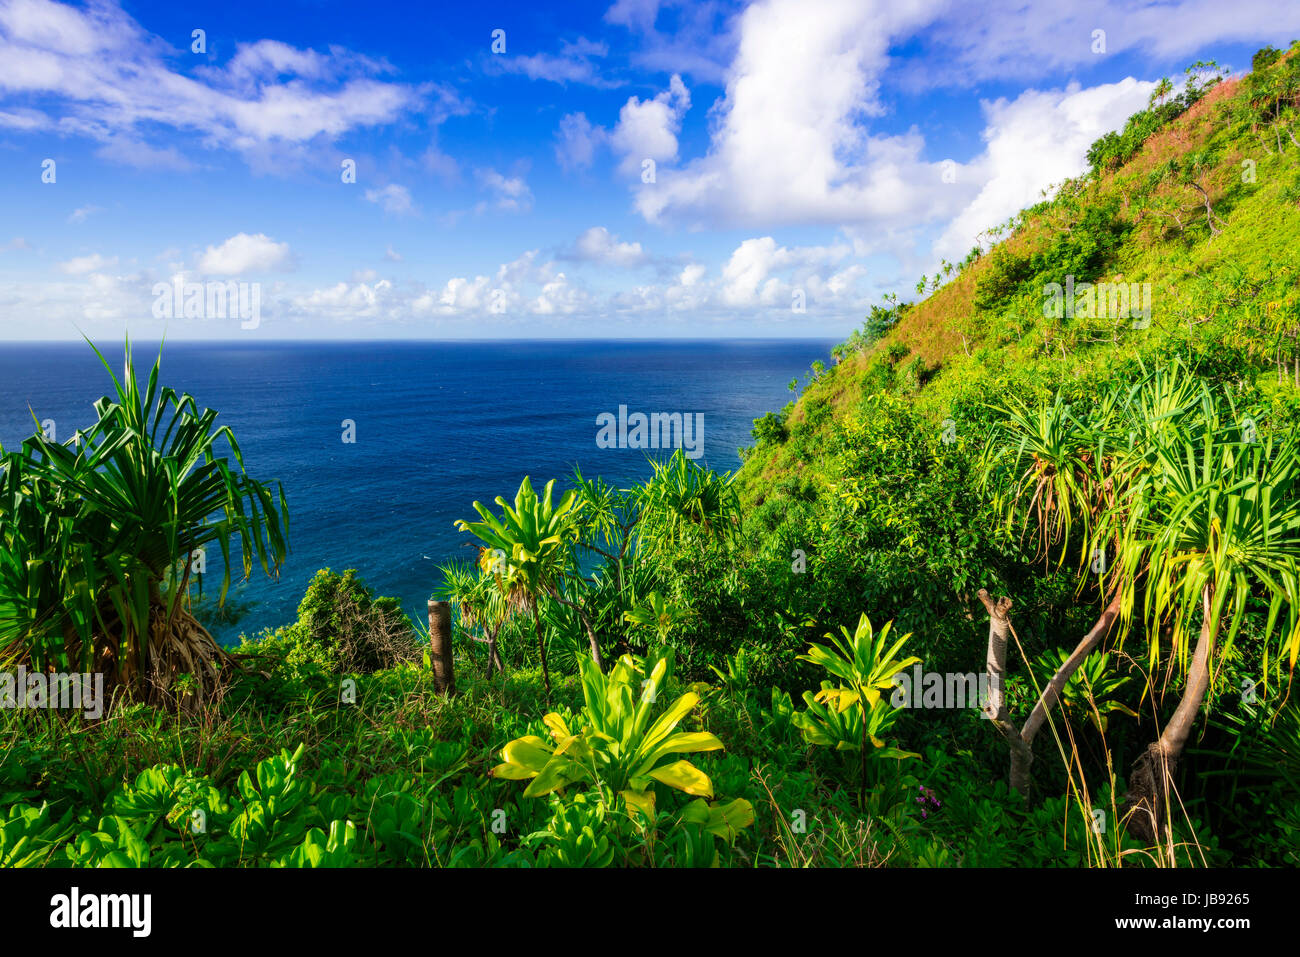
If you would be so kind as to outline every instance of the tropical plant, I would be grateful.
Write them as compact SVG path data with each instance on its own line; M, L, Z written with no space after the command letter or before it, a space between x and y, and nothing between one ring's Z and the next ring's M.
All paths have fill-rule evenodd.
M808 743L841 751L854 750L859 752L861 792L867 791L868 761L874 758L909 758L917 755L888 746L882 738L894 724L898 716L889 694L895 687L895 675L921 660L916 657L899 658L900 653L911 634L905 634L890 646L889 641L892 621L876 631L864 613L852 634L842 625L839 636L829 631L825 636L832 646L813 643L806 654L798 657L822 668L839 682L823 681L818 692L805 691L803 697L808 709L793 716Z
M627 623L652 628L659 642L663 643L674 624L684 616L686 610L680 605L671 601L656 591L652 591L642 602L638 603L629 611L624 614L624 619Z
M646 673L638 670L631 656L622 656L607 675L589 662L582 662L583 709L570 721L553 711L542 718L553 740L549 742L536 735L526 735L507 743L501 752L502 762L490 771L494 777L512 780L529 780L523 796L538 797L572 784L583 783L599 786L604 801L611 806L618 795L632 811L655 820L655 781L702 798L713 798L713 786L708 776L688 760L675 755L720 750L724 744L710 732L679 732L674 730L700 700L697 692L686 692L655 716L658 691L666 684L670 660L659 658Z
M1095 652L1087 658L1065 683L1061 695L1062 711L1075 723L1089 722L1103 733L1109 728L1109 716L1117 712L1136 718L1138 713L1116 697L1132 682L1128 676L1115 673L1112 662L1115 657L1112 653ZM1039 656L1035 669L1048 680L1060 670L1069 657L1069 650L1058 648Z
M482 540L490 550L500 550L507 568L500 576L500 585L513 601L523 603L531 612L537 637L546 692L549 698L551 688L539 601L546 596L563 600L560 595L565 579L574 569L573 545L580 531L575 509L576 494L568 490L553 504L554 480L548 481L540 498L534 490L529 477L525 475L512 506L499 495L495 501L503 510L500 519L479 501L472 504L483 520L476 522L458 521L457 526ZM592 635L592 655L601 668L600 649Z
M283 493L246 476L240 448L228 427L216 427L217 412L199 408L193 397L159 385L160 353L142 390L126 343L124 377L119 381L100 352L94 349L113 380L116 396L96 401L97 422L62 445L37 432L17 450L0 456L0 649L20 650L33 667L105 671L111 684L164 695L181 674L198 675L196 701L216 682L221 664L232 660L189 610L191 574L206 567L208 549L220 548L222 577L218 601L223 602L231 583L232 545L238 547L245 578L257 563L268 574L276 574L287 552L288 514Z
M1266 431L1267 408L1242 407L1175 361L1095 402L1081 439L1059 444L1055 459L1039 458L1034 417L1010 417L992 441L1002 450L993 456L1011 511L1028 512L1039 529L1055 529L1062 548L1079 548L1080 570L1091 570L1107 603L1101 617L1054 674L1021 732L1009 727L996 690L995 720L1012 745L1012 782L1019 790L1027 786L1031 742L1068 680L1118 621L1117 646L1135 631L1143 631L1153 672L1167 654L1172 670L1184 678L1182 698L1159 736L1133 767L1128 806L1146 811L1134 821L1135 833L1157 835L1166 824L1171 771L1184 749L1218 663L1231 654L1252 600L1262 599L1269 612L1262 626L1262 674L1268 674L1270 656L1283 658L1292 670L1300 649L1300 457L1294 432ZM989 664L998 689L1009 632L1009 598L993 601L980 592L990 615ZM1080 423L1057 396L1052 403L1054 421ZM1066 536L1070 515L1085 517L1079 536ZM1019 472L1027 453L1035 459L1026 473Z
M501 632L516 609L509 599L510 591L504 579L504 562L490 549L480 548L478 564L460 561L438 567L444 578L432 597L451 602L458 614L462 630L474 640L487 646L487 676L491 677L494 668L504 676L505 670L499 647Z
M739 504L730 473L720 474L697 465L678 448L667 461L652 461L653 475L639 490L642 515L639 530L639 547L652 554L675 550L699 535L713 539L729 540L738 532L741 524Z

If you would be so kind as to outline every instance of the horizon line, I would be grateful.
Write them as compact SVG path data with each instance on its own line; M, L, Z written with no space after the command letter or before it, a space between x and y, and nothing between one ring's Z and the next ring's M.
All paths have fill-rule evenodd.
M791 341L814 342L839 341L835 336L752 336L613 337L475 338L387 337L345 338L256 338L248 337L204 339L200 338L169 338L148 337L130 338L131 342L152 343L227 344L265 344L392 343L509 343L574 342L610 343L625 342L694 342ZM0 339L0 345L39 345L84 344L89 337L85 339L62 338L56 339Z

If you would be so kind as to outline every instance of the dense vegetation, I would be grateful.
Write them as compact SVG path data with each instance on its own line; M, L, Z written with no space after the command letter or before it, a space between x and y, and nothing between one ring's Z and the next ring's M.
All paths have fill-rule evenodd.
M449 564L433 597L453 609L455 693L445 692L430 637L350 572L317 574L292 624L219 650L190 611L195 550L217 545L223 568L275 570L289 542L285 501L245 474L234 439L191 399L127 377L90 430L62 447L36 437L0 458L0 670L106 670L115 705L100 721L52 711L0 711L0 865L108 865L1173 866L1300 864L1300 709L1290 687L1300 641L1300 296L1296 281L1300 235L1300 54L1261 50L1243 80L1220 80L1211 64L1195 64L1180 95L1162 83L1148 108L1092 147L1089 171L987 236L965 261L917 284L922 301L881 303L784 410L759 418L737 477L701 469L679 453L627 490L578 473L465 508L464 533L480 546L478 561ZM943 695L961 675L989 677L982 697ZM919 675L943 675L942 688L914 687Z

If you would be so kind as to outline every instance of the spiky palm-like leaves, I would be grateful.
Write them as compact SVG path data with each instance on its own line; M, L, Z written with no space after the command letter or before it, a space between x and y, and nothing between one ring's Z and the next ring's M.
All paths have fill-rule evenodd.
M695 464L679 449L666 461L651 461L654 473L640 491L641 521L640 530L641 542L662 550L676 548L694 533L711 537L730 538L740 527L739 501L729 473L720 474Z
M199 696L212 685L225 654L187 608L192 557L214 546L220 550L222 577L219 600L224 601L232 580L233 548L238 548L245 578L256 565L274 575L287 553L288 515L283 493L247 477L240 449L229 428L216 426L217 412L199 408L193 397L159 385L160 355L141 390L127 342L124 376L119 380L102 354L95 350L113 380L115 394L95 402L96 423L61 445L38 433L16 450L0 456L0 648L18 649L34 667L108 671L110 682L138 691L148 684L164 695L175 678L188 672L199 679Z
M1269 433L1266 408L1238 407L1229 395L1212 389L1177 362L1149 373L1134 386L1115 390L1077 414L1059 396L1035 413L1012 409L986 449L985 475L999 489L1009 519L1017 515L1046 542L1063 550L1078 548L1081 569L1089 564L1100 573L1102 589L1120 618L1119 644L1141 626L1152 668L1167 654L1185 682L1181 704L1135 772L1136 789L1160 819L1165 805L1153 792L1168 790L1168 769L1179 758L1205 694L1214 663L1230 652L1247 615L1250 598L1262 600L1268 610L1263 626L1263 674L1269 674L1269 655L1282 656L1293 670L1300 647L1300 453L1294 436ZM1094 629L1066 663L1070 672L1099 643L1107 629ZM1055 699L1046 692L1026 726L1040 724Z
M503 580L522 597L532 614L537 635L546 691L551 694L545 644L538 602L544 596L557 596L566 576L574 566L573 546L579 535L575 492L565 492L557 502L553 502L554 480L549 481L540 497L534 490L529 477L525 476L512 505L499 495L495 501L502 509L501 517L496 516L490 508L477 501L472 504L482 520L477 522L457 521L458 528L473 534L491 550L499 551L507 564Z

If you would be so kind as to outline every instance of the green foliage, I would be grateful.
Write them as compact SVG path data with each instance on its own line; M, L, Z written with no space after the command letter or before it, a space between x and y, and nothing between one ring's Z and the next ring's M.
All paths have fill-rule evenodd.
M1154 133L1184 113L1211 89L1221 78L1217 73L1207 79L1198 71L1178 97L1166 99L1173 88L1167 80L1162 81L1153 95L1149 108L1131 115L1120 132L1109 132L1092 144L1086 158L1094 173L1116 169L1129 161ZM1214 70L1214 63L1188 67L1189 75L1203 66Z
M575 472L568 492L522 484L513 501L462 525L480 544L479 561L448 564L437 593L454 602L459 694L434 694L430 663L418 655L356 669L356 704L340 701L338 637L383 604L347 575L315 580L296 621L253 647L255 666L231 675L224 697L191 716L132 703L98 726L0 713L0 862L23 865L274 866L1194 866L1249 863L1295 866L1297 839L1294 702L1282 704L1296 648L1297 514L1293 441L1300 418L1300 303L1295 292L1300 229L1290 136L1297 115L1296 56L1260 52L1256 73L1184 115L1216 82L1213 64L1193 64L1183 98L1161 82L1148 109L1093 148L1093 171L985 234L960 267L945 263L921 284L923 295L968 269L943 295L910 306L887 299L808 377L798 402L758 419L740 475L717 474L678 454L654 464L648 481L622 488ZM1007 689L1013 713L1023 713L1065 653L1057 646L1091 627L1102 594L1121 593L1125 613L1114 645L1088 658L1063 688L1060 762L1039 754L1029 801L1007 790L1005 754L971 710L894 709L891 677L922 656L931 670L979 671L988 631L973 593L983 586L1013 595L1017 648ZM1149 848L1117 826L1127 763L1163 725L1209 588L1221 627L1207 712L1176 782L1186 814L1173 822L1171 847ZM1151 282L1152 323L1044 316L1041 285L1083 280ZM40 552L71 509L20 464L8 488L13 526ZM1246 680L1258 682L1258 703L1237 705ZM1241 177L1241 156L1258 161L1256 182ZM861 610L892 625L875 632ZM1143 152L1148 134L1176 127Z
M754 424L751 434L755 441L760 445L767 443L774 443L778 444L784 441L787 436L784 419L779 413L768 412L761 417L754 420Z
M284 662L295 670L316 667L335 674L368 673L419 658L422 648L417 634L395 598L376 598L354 570L347 570L341 575L322 568L312 579L298 608L298 621L267 637L284 653ZM242 650L263 653L269 646L259 642L245 643Z
M1018 292L1020 288L1036 271L1034 265L1029 258L1012 252L1004 245L998 245L987 258L987 265L977 280L973 302L975 308L981 310L996 308Z
M1103 652L1094 652L1070 676L1062 690L1060 697L1061 707L1067 719L1077 726L1090 724L1103 734L1109 729L1111 713L1118 712L1137 719L1138 713L1118 697L1135 683L1129 676L1115 673L1115 655ZM1058 648L1039 657L1034 665L1039 677L1039 687L1044 687L1069 656L1070 651Z
M582 679L585 708L570 722L554 711L542 718L554 741L553 745L532 734L507 743L501 753L503 761L493 769L492 776L510 780L529 780L524 797L541 796L576 782L596 784L611 798L618 793L634 808L653 812L655 796L652 786L655 781L690 794L713 797L711 780L690 762L673 755L721 749L722 742L708 732L673 732L699 700L698 694L688 691L651 721L659 688L665 683L669 660L660 658L646 674L639 670L630 656L624 656L606 676L590 662L583 662Z
M898 714L888 694L893 690L895 674L921 661L917 657L900 658L899 654L910 635L905 635L889 645L890 622L877 633L864 613L852 635L842 626L841 634L827 633L831 646L814 643L801 658L822 668L839 682L824 681L817 692L803 692L807 710L793 715L793 721L809 743L839 751L850 750L860 751L864 778L868 758L906 758L917 756L889 746L881 739L894 724Z
M198 673L203 690L215 681L221 662L221 651L188 611L191 575L198 553L220 550L220 601L231 584L232 545L239 549L245 577L255 564L274 574L287 553L288 516L283 494L247 476L237 442L228 428L216 426L217 413L159 383L161 357L156 360L143 387L137 378L127 342L124 376L119 380L96 348L116 392L95 402L96 422L61 445L37 432L16 451L0 453L0 652L19 652L34 668L89 671L106 658L118 663L109 680L143 694L147 684L164 693L179 674Z

